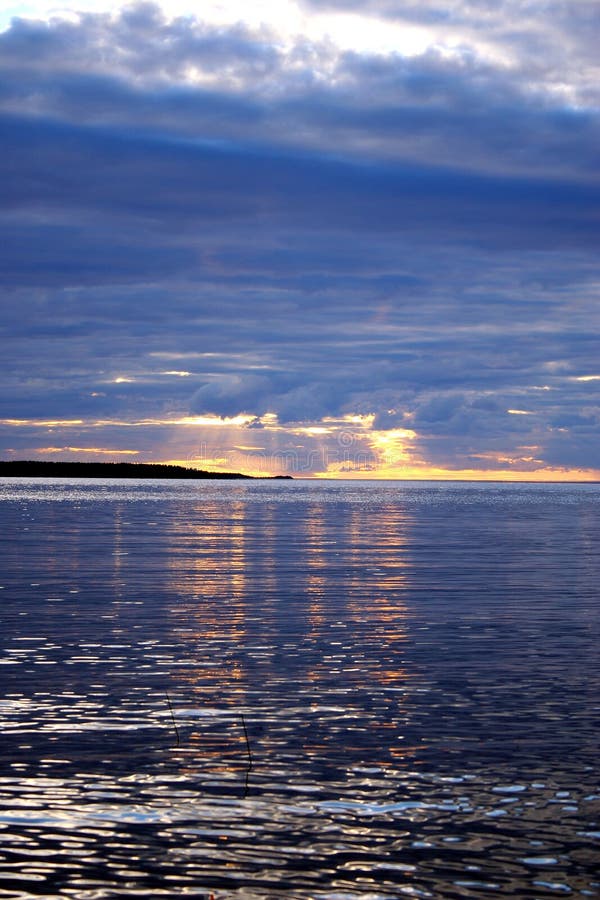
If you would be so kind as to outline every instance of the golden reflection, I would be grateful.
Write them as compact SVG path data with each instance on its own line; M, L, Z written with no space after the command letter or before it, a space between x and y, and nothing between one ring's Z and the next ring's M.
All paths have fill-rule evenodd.
M116 505L114 510L113 535L114 544L113 545L113 572L115 583L115 591L117 588L118 580L121 576L123 548L123 514L121 506Z
M245 765L243 734L235 717L240 710L245 711L252 734L253 717L262 704L272 702L284 691L292 691L300 711L290 712L290 726L259 727L256 736L262 754L277 755L287 741L286 732L310 753L327 752L341 735L360 744L368 733L376 734L378 763L406 757L403 747L404 700L412 676L403 664L403 646L406 642L409 613L402 594L409 580L408 550L412 516L396 503L387 507L377 503L377 516L364 504L313 502L291 512L281 503L253 504L242 493L239 498L199 503L183 517L176 514L168 520L166 564L168 594L172 594L173 637L180 643L184 665L175 666L172 674L181 684L192 722L188 729L187 747L196 747L204 763L232 772ZM298 716L298 727L305 728L305 716L313 717L318 729L310 738L293 734L294 716ZM333 717L326 707L331 703L342 708ZM314 690L316 694L305 707L302 698ZM218 711L212 719L205 717L208 706ZM335 701L322 700L333 693Z
M312 506L306 517L305 524L306 546L306 560L307 572L305 578L305 590L307 595L308 641L313 644L317 645L322 641L327 619L324 608L324 602L326 567L324 537L326 527L324 516L324 505ZM310 680L315 681L319 679L319 666L315 671L309 673Z
M336 523L328 533L325 515L326 507L314 507L306 518L306 551L307 571L305 585L308 601L308 639L315 646L323 646L333 610L325 598L335 583L335 568L343 567L343 595L335 598L338 605L334 612L351 636L368 632L367 643L373 652L361 656L355 665L346 665L339 673L348 679L363 682L366 676L370 682L386 687L402 685L410 677L405 668L391 663L399 658L399 648L407 639L406 625L409 612L398 596L398 590L407 584L406 561L406 533L412 522L407 513L395 506L383 517L374 518L360 506L351 508L344 523ZM343 645L343 630L332 643L332 653L324 655L308 672L309 680L314 683L325 680L337 671L335 647ZM332 535L339 541L339 550Z
M210 694L220 685L246 684L246 673L242 654L246 641L247 557L245 503L241 499L225 506L216 503L198 504L186 518L174 516L166 533L169 544L166 557L167 589L180 598L171 611L182 627L175 626L175 631L179 640L185 639L187 645L205 648L197 664L178 671L178 679L190 685L193 693ZM231 657L237 647L241 652L239 656Z
M405 723L404 698L413 676L403 664L403 647L408 641L409 609L403 601L403 589L410 583L407 562L409 537L413 522L411 515L399 505L379 508L377 518L366 516L363 509L353 509L346 531L352 576L348 588L347 623L352 634L364 634L362 656L356 678L360 683L373 685L385 700L372 715L367 727L376 733L380 751L377 762L381 767L409 759L414 751L403 744L402 734Z

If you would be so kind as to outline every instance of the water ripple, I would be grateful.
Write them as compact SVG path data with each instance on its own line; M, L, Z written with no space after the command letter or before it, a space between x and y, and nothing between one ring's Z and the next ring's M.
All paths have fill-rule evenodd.
M2 562L0 748L0 898L93 900L151 896L254 900L389 900L400 897L597 896L600 795L597 778L600 521L597 486L331 485L304 483L7 483L0 484Z

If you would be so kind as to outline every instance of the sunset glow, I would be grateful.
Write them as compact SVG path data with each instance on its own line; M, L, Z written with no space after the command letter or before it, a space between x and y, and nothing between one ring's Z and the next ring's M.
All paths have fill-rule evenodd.
M600 469L543 465L535 445L521 446L516 453L473 453L474 467L431 466L423 456L420 435L414 429L399 428L382 431L373 429L373 416L348 415L339 420L328 419L326 424L309 426L283 425L271 414L259 426L260 443L247 443L244 439L256 417L246 414L223 419L213 416L194 416L132 420L113 419L91 420L5 420L0 424L16 430L29 429L31 433L63 438L65 443L29 443L25 457L45 457L72 460L78 457L116 460L125 456L136 456L142 462L152 461L222 473L232 471L259 477L288 473L302 478L508 481L600 481ZM105 447L73 442L72 437L106 430L130 439L134 433L136 448ZM8 458L24 457L11 446L6 452ZM154 449L151 456L145 449L150 443Z
M437 478L487 480L596 480L600 475L598 232L600 199L595 162L600 128L597 51L588 4L470 4L457 0L443 9L433 0L404 5L383 0L222 0L140 3L75 0L59 7L44 0L25 0L6 5L0 14L0 105L6 185L0 224L3 252L3 386L0 405L0 458L177 460L197 468L314 478Z

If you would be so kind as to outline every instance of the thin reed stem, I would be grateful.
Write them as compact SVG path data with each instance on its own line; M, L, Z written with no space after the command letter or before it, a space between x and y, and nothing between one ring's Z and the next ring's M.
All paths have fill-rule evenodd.
M249 760L250 770L253 766L253 759L249 739L246 725L243 713L241 713L241 718L245 737L248 756Z
M168 693L166 693L166 697L170 712L177 740L176 746L179 747L180 745L180 737L175 718L171 702Z

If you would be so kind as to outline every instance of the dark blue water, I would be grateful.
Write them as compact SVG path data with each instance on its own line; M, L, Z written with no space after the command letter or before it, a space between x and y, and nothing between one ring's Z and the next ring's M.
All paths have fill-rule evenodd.
M600 788L597 764L600 729L600 486L465 485L334 482L81 482L0 480L0 898L216 897L241 900L507 896L533 898L600 895Z

